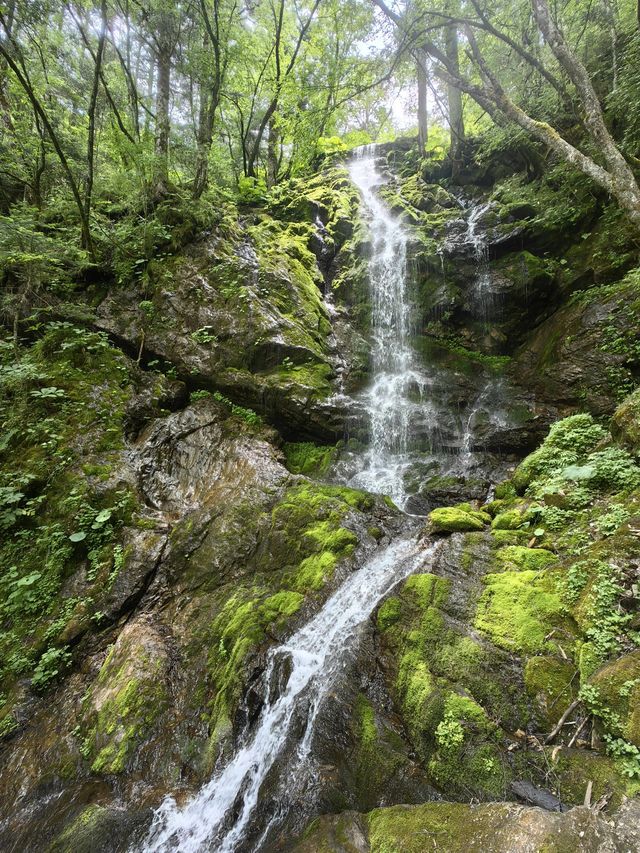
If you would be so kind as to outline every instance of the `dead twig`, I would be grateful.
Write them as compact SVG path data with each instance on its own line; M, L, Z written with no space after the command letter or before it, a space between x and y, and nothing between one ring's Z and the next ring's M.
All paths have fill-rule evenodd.
M581 699L576 699L565 711L560 718L557 724L544 741L544 744L547 745L552 742L561 730L570 714L580 703Z

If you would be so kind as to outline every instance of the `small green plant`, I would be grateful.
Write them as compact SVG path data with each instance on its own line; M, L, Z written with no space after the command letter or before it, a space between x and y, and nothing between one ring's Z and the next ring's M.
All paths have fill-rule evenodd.
M220 392L215 392L211 395L215 400L230 409L233 415L240 418L250 425L253 426L260 426L262 423L262 419L257 413L250 409L239 406L235 404Z
M65 646L65 648L49 648L44 652L35 668L32 680L33 687L37 689L43 689L60 674L63 669L67 667L71 660L71 655Z
M620 761L620 766L622 773L630 778L640 779L640 749L635 745L621 738L605 735L604 739L607 746L607 751L610 756Z
M216 335L212 330L213 326L205 326L189 334L190 337L194 342L202 344L216 343L218 339Z
M607 512L597 518L593 524L594 528L604 537L608 537L612 535L628 520L630 516L627 510L621 506L614 506Z
M438 725L435 731L435 735L436 741L441 748L446 751L453 751L459 748L464 741L464 730L461 723L455 717L449 713L445 713L445 717Z

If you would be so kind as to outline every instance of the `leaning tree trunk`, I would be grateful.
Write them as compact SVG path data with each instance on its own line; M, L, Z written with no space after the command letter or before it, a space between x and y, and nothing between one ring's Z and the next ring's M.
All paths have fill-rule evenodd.
M583 108L585 126L606 164L611 181L611 191L634 224L640 226L640 188L633 172L606 126L601 105L586 68L567 43L562 32L554 21L546 0L532 0L534 15L539 28L550 48L578 92Z

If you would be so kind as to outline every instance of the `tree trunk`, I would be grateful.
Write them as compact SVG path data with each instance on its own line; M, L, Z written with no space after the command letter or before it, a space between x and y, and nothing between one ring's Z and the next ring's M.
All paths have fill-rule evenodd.
M579 94L584 110L584 123L596 146L603 156L611 181L611 191L634 223L640 226L640 190L634 174L607 128L601 106L588 72L582 63L566 42L562 33L553 20L546 0L532 0L534 15L539 28L549 46Z
M155 55L157 74L156 84L155 117L155 157L154 190L156 195L162 195L168 190L170 119L171 64L173 49L173 13L167 10L162 12L158 17L158 31L155 37Z
M88 111L87 163L87 174L85 184L84 204L85 216L88 222L90 217L91 209L94 174L96 113L99 87L102 74L102 66L107 24L107 15L106 0L102 0L100 8L101 20L101 27L97 49L94 61L94 76Z
M428 113L427 88L426 52L421 48L416 53L417 90L418 94L418 146L421 157L425 157L428 138Z
M267 149L267 186L271 188L277 183L279 164L279 139L280 137L277 125L277 117L274 113L269 122Z
M462 92L458 87L452 84L448 84L447 91L451 140L449 154L452 165L452 174L454 178L458 176L462 163L462 150L465 134L462 99ZM456 76L460 75L458 46L458 36L456 26L452 25L445 28L445 52L451 73Z

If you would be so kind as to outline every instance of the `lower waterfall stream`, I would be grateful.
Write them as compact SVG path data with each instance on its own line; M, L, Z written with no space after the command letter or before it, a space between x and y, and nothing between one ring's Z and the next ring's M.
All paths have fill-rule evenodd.
M169 796L158 809L144 843L135 849L143 853L214 851L225 852L259 850L281 818L277 811L261 818L257 815L261 788L274 769L281 802L288 803L303 794L313 775L311 750L314 727L320 709L359 638L357 634L382 598L400 581L428 561L432 551L421 548L410 533L396 539L347 578L312 619L284 643L270 650L261 686L263 704L257 721L241 740L234 755L193 798L181 807ZM405 296L407 235L400 219L393 216L375 191L383 179L376 167L374 152L368 146L350 164L350 177L360 191L372 241L369 271L372 306L372 381L363 399L370 426L370 443L362 457L359 471L349 481L349 485L389 495L402 507L405 499L403 480L408 462L407 449L411 408L421 405L411 400L417 388L421 397L427 383L416 369L408 333L408 304Z

